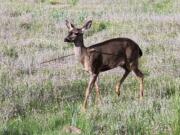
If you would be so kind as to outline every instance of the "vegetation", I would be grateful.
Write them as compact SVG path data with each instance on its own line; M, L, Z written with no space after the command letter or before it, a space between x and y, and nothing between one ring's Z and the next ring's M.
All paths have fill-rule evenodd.
M92 0L88 1L82 0L0 0L0 67L0 134L5 135L61 135L72 134L65 129L71 126L78 127L83 135L122 135L126 134L131 135L180 135L180 59L179 55L180 49L180 10L178 0L129 0L125 1L121 0L105 0L101 1L97 0ZM82 70L82 66L76 62L73 56L66 58L62 60L43 64L39 64L44 61L73 53L72 45L64 43L64 38L67 34L67 29L65 25L65 18L80 26L89 19L93 19L93 23L92 27L85 36L85 44L86 46L115 37L127 37L132 39L138 43L143 51L143 55L140 61L141 68L145 75L145 98L141 101L138 99L139 85L133 73L125 81L122 88L120 97L117 97L115 90L115 85L122 75L124 71L119 68L100 74L100 84L102 99L102 104L97 106L94 104L95 92L93 92L89 102L89 107L86 113L81 112L81 104L84 98L85 86L86 88L89 75Z

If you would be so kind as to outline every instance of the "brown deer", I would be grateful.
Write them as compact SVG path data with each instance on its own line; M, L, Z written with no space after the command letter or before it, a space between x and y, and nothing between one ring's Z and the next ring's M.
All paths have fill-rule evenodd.
M143 96L144 86L143 80L144 76L142 72L139 70L138 65L138 59L142 56L142 52L140 48L137 43L136 43L130 39L126 38L116 38L112 39L99 43L96 44L89 47L85 47L84 44L83 39L83 35L84 31L90 28L92 24L91 20L86 23L85 24L82 28L76 28L73 24L66 20L66 25L69 31L68 36L63 40L66 42L73 42L75 46L74 47L75 56L76 56L79 62L83 65L84 69L90 73L90 78L88 86L85 93L85 99L83 105L83 109L87 109L87 102L89 95L91 92L95 83L96 91L96 100L99 99L100 94L99 93L99 89L97 81L98 76L100 72L106 71L114 68L119 66L123 68L125 72L123 76L117 84L116 87L115 91L119 97L120 93L120 88L123 82L131 71L133 71L139 79L140 81L140 98L144 97Z

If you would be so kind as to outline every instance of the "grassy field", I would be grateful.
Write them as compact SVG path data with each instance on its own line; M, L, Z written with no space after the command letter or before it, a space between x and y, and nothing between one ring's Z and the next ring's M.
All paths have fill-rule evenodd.
M88 1L84 0L0 0L0 135L61 135L72 134L66 131L70 125L80 129L82 135L180 135L180 7L180 0L92 0ZM141 101L138 99L139 85L134 74L130 74L123 84L120 97L117 97L115 90L115 85L122 75L124 71L119 68L100 74L100 84L102 99L102 105L96 107L94 101L95 94L94 90L89 101L89 107L86 113L81 113L81 105L83 101L85 89L89 78L88 74L82 70L82 66L76 62L73 55L63 60L44 64L39 64L43 61L66 55L73 53L73 46L64 43L64 38L67 34L67 30L65 23L66 18L79 26L83 25L87 20L92 19L93 23L92 27L85 35L85 45L89 46L95 43L116 37L127 37L132 39L137 42L143 51L143 55L140 60L140 66L145 75L145 98Z

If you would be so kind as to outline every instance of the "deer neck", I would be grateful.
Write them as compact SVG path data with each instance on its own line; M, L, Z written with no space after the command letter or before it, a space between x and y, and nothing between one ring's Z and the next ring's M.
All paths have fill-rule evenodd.
M74 50L75 55L77 60L81 62L84 58L87 53L87 50L85 46L84 47L84 42L82 41L75 41L77 42L73 42L75 43Z

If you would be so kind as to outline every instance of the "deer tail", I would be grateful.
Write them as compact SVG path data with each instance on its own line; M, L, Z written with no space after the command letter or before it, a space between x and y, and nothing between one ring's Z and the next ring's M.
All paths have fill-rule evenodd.
M141 49L139 47L139 56L140 58L143 54Z

